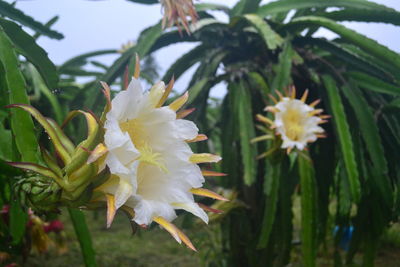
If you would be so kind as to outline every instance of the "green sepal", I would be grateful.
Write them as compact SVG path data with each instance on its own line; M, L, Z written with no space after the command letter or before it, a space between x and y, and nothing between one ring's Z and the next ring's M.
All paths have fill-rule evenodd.
M6 106L9 107L7 108L14 107L20 108L28 112L40 123L47 133L51 140L57 152L60 156L64 163L67 164L71 161L71 158L68 152L59 138L57 132L48 121L38 110L31 106L26 104L14 104Z
M54 160L46 149L42 147L40 147L40 152L41 150L42 157L48 168L50 169L60 177L63 177L61 169L60 169L55 160Z
M79 114L83 114L86 118L88 129L88 135L87 139L83 141L78 145L72 158L70 164L66 165L64 170L68 176L69 176L79 168L87 162L91 149L92 151L101 140L101 136L102 136L97 118L91 113L78 110L76 111L72 111L67 117L67 122L74 117Z
M54 173L51 169L38 165L39 164L20 162L8 162L8 164L14 167L24 169L28 171L31 171L36 173L53 179L62 186L62 184L64 184L61 177L58 177L56 173Z
M57 136L70 155L72 155L75 149L75 147L71 140L66 136L62 129L57 123L57 122L50 118L46 118L49 124L53 127L55 132L56 132Z

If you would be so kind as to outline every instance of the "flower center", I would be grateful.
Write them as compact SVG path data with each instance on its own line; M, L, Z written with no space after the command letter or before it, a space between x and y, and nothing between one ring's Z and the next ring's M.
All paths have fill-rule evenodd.
M286 135L290 140L296 141L300 140L302 135L303 135L305 129L302 123L303 119L303 114L296 109L290 108L288 108L286 112L283 115L282 119L284 124Z
M127 132L130 137L132 142L139 151L141 156L137 160L141 160L141 163L145 163L150 164L156 166L165 172L169 172L165 165L163 161L160 153L154 152L148 144L147 140L147 136L144 125L137 119L133 119L125 122L120 123L120 127L123 132Z

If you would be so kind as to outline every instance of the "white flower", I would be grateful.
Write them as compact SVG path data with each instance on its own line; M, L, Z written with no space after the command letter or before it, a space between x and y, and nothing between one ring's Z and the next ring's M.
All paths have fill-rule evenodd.
M315 109L299 100L285 97L274 106L278 110L275 114L275 118L274 123L276 127L276 132L281 135L283 142L281 148L296 148L302 151L309 142L314 142L317 138L317 133L322 133L325 131L319 126L318 126L322 119L316 116L311 115Z
M159 82L148 91L144 93L138 80L133 78L126 90L119 92L111 102L111 110L106 114L104 144L108 151L104 162L112 174L110 179L95 190L106 194L108 209L108 225L110 225L116 210L120 208L129 209L134 221L140 225L148 225L154 220L168 230L179 242L183 241L190 247L190 243L185 242L186 237L176 227L169 223L176 217L175 209L183 209L197 216L207 223L209 218L204 211L194 200L193 194L207 196L223 200L223 198L212 192L201 188L204 182L203 174L197 163L220 161L220 157L210 154L194 154L187 142L206 140L205 135L198 135L198 129L193 122L178 118L176 111L188 100L188 94L183 95L168 106L161 107L173 85L166 88L163 82Z
M330 117L325 115L319 115L323 110L314 108L319 102L319 100L315 101L309 105L305 103L308 93L307 89L301 99L295 99L295 89L292 87L292 92L290 97L285 97L278 92L280 98L278 102L273 96L272 98L276 104L273 106L268 106L265 110L273 112L275 117L273 121L272 121L265 117L259 115L258 119L267 123L269 123L277 135L280 135L282 142L281 148L287 149L288 153L295 148L302 150L306 148L307 144L315 141L319 138L326 137L323 135L324 131L319 125L327 121L323 119Z

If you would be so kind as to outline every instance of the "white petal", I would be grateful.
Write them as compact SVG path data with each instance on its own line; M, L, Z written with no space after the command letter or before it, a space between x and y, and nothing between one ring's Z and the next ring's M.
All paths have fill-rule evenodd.
M140 200L134 209L135 213L134 221L140 225L144 224L147 225L151 223L153 217L160 216L169 221L176 219L176 214L172 206L166 203L157 201L145 200Z
M196 125L192 122L187 120L179 119L175 121L175 131L177 138L178 138L182 140L188 140L193 139L198 135L198 131L199 131Z
M127 200L128 198L132 196L133 190L132 186L129 182L122 178L120 178L119 184L117 189L115 193L115 203L116 209L120 208Z
M167 107L164 107L160 108L154 109L147 113L142 115L140 118L143 123L147 125L145 126L151 127L155 124L165 123L170 121L174 121L176 118L176 113Z
M127 90L122 91L117 94L112 101L112 107L111 111L107 115L107 119L110 117L114 117L119 121L123 121L131 118L136 116L138 104L142 98L142 88L139 81L133 78L128 87Z
M172 205L177 209L183 209L189 212L203 220L207 225L209 220L208 216L203 209L202 209L195 203L173 203Z

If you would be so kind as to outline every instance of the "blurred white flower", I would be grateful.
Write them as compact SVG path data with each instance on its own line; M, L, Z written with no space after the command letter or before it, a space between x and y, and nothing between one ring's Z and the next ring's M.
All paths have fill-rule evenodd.
M308 93L307 89L300 100L295 98L296 94L295 88L293 86L290 96L283 96L281 93L277 92L280 98L279 101L272 97L276 105L266 107L266 110L274 113L274 120L272 121L267 118L258 115L259 119L269 123L274 130L276 134L280 136L282 140L281 148L287 149L288 153L295 148L302 150L306 148L307 144L315 141L319 138L324 138L324 130L319 125L326 122L327 115L321 115L323 110L313 108L320 102L319 100L315 101L309 105L305 103Z

